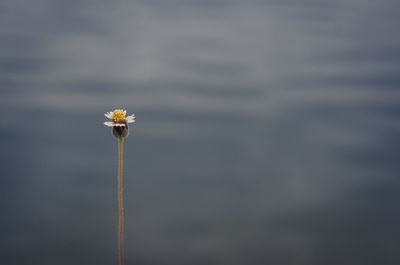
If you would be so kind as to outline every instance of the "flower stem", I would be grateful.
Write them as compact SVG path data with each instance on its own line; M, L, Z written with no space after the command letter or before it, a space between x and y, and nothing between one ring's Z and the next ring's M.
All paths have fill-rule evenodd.
M122 174L123 166L122 168L123 156L123 138L118 138L119 144L119 151L118 149L119 157L118 180L118 194L119 214L119 265L124 265L123 256L124 251L123 246L123 235L124 215L123 207L122 186L123 186L122 179Z

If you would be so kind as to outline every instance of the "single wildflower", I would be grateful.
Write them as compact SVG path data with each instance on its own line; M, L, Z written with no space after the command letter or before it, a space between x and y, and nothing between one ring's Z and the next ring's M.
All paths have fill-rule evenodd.
M135 115L126 116L126 110L117 109L112 112L108 112L104 115L112 121L104 122L104 124L109 127L112 127L112 132L114 136L118 139L118 195L119 217L119 264L122 265L124 264L124 260L123 235L124 219L123 202L123 198L122 194L123 188L122 174L123 170L122 164L123 160L123 139L128 136L129 132L128 123L132 123L135 122Z
M128 123L132 123L135 122L135 115L133 114L129 116L126 116L126 110L118 109L117 109L112 112L108 112L104 115L108 118L112 120L108 122L104 122L105 125L113 128L112 132L115 137L118 138L124 138L128 136L129 132L129 130Z

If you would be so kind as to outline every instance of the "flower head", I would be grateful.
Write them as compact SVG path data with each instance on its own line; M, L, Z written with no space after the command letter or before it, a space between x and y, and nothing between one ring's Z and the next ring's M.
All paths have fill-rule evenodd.
M113 127L113 135L118 138L123 138L127 136L129 132L128 123L132 123L135 122L135 115L133 114L129 116L126 116L126 110L118 109L117 109L112 112L108 112L104 115L108 118L112 120L108 122L104 122L105 125L109 127Z

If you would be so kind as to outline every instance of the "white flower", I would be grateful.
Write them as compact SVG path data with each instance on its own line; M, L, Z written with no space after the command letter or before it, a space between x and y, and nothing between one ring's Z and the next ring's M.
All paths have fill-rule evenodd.
M135 122L135 114L129 115L131 116L126 116L126 110L118 109L117 109L112 112L108 112L104 115L108 118L112 120L113 121L108 122L104 122L105 125L111 127L128 127L128 123L132 123Z

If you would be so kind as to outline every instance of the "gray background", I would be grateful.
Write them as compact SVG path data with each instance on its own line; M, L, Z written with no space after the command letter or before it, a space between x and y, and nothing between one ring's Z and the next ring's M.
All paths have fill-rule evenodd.
M400 129L400 64L400 1L336 0L235 1L219 0L68 1L56 0L1 0L0 8L0 264L9 265L117 264L117 143L104 123L104 112L120 107L136 114L137 120L125 145L124 163L126 227L126 264L283 265L400 264L400 185L399 181Z

